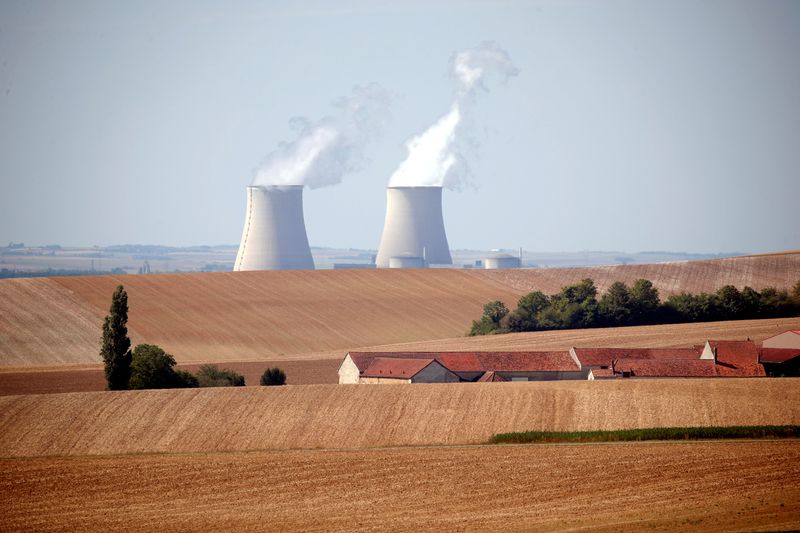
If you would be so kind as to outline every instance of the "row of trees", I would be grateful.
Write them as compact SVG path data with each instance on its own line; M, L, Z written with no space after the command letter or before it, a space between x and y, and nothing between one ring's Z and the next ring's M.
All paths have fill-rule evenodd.
M759 292L747 286L740 292L735 286L726 285L714 293L689 294L685 292L671 296L662 304L658 291L648 279L638 279L630 287L622 282L614 282L598 300L598 292L592 280L587 278L575 284L563 287L559 293L548 296L537 290L520 298L516 309L512 312L500 301L493 301L486 304L481 318L473 323L469 334L473 336L511 332L689 322L781 317L800 315L800 280L790 292L767 287Z
M245 386L245 380L242 375L228 369L220 369L215 365L202 365L196 374L175 368L176 363L175 358L156 345L146 344L137 345L132 351L127 329L128 311L128 298L124 287L120 284L113 295L110 310L104 321L101 354L104 364L108 390L241 386ZM261 385L284 385L286 380L286 374L279 368L269 368L263 374L260 381Z

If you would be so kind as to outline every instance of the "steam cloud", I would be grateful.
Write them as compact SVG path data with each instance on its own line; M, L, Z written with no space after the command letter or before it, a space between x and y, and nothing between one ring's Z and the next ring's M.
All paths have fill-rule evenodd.
M253 179L252 186L303 185L313 189L340 183L345 172L357 170L364 161L363 148L378 132L388 116L389 100L388 92L375 82L369 85L354 87L351 95L340 98L333 103L338 112L313 123L304 117L295 117L289 122L298 132L297 140L282 143L266 157Z
M409 154L392 175L389 181L389 186L444 186L452 189L458 188L468 171L465 160L458 148L459 136L465 113L479 91L489 92L485 81L497 79L504 81L511 77L518 75L518 70L513 64L508 53L495 42L483 42L478 47L457 52L451 58L452 72L457 82L457 90L450 111L439 119L425 131L405 142Z

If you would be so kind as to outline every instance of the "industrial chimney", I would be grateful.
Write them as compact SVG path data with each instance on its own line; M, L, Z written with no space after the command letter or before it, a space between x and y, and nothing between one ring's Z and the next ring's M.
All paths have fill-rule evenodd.
M406 256L423 257L428 264L453 264L445 232L442 211L442 187L432 186L420 186L416 187L387 187L387 206L385 223L376 261L378 267L390 267L390 258Z
M311 254L304 223L302 197L303 186L248 186L247 191L247 208L242 237L233 271L268 270L291 270L314 269L314 264Z

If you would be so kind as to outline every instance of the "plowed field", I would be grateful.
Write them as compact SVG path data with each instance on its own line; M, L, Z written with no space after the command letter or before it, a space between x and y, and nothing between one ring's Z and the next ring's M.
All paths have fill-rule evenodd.
M357 351L448 351L496 350L511 351L540 350L565 350L572 346L579 347L690 347L704 342L708 339L725 340L741 340L748 338L758 342L776 333L791 329L800 329L800 318L723 322L540 332L474 337L464 337L369 347L348 347ZM0 396L20 394L101 391L106 388L101 364L89 365L59 365L47 367L0 368ZM280 359L246 362L222 362L218 366L232 369L244 375L248 386L257 386L264 370L271 366L278 366L286 372L288 384L321 384L338 382L337 369L346 350L331 352L326 359L284 360ZM194 372L200 366L196 364L183 365L181 368Z
M102 391L107 388L102 365L62 365L49 367L37 367L28 369L0 370L0 396L10 395ZM266 368L278 366L287 374L287 385L338 383L337 371L340 364L340 358L319 360L307 360L293 361L281 360L250 362L221 363L219 367L233 370L243 375L247 386L259 386L260 378ZM178 365L180 369L196 372L200 365Z
M794 318L714 322L616 328L608 328L550 331L444 339L359 348L359 351L468 351L491 350L510 351L563 350L573 347L643 347L690 347L704 343L708 340L744 340L748 338L758 343L771 336L787 330L800 330L800 317Z
M499 270L481 271L479 275L487 279L491 279L504 286L527 292L538 289L548 294L556 292L562 287L588 277L593 279L599 290L603 291L616 280L630 284L639 278L650 279L659 290L662 297L681 292L710 292L729 284L739 287L750 286L757 290L770 286L778 288L789 288L800 280L800 252L781 253L729 258L714 260L592 267L515 270Z
M108 531L112 530L205 531L290 531L387 530L407 531L512 530L562 531L568 529L674 531L788 530L800 528L800 443L770 441L491 447L410 448L351 451L257 452L251 453L12 459L0 460L0 530Z
M498 298L513 307L520 295L534 289L552 292L583 277L593 277L601 290L617 279L651 278L664 296L676 290L711 291L724 284L788 287L800 278L800 253L693 262L568 269L473 271L456 269L203 273L132 276L95 276L45 279L0 280L0 366L39 366L99 362L100 327L116 285L122 282L129 293L130 315L129 327L133 343L146 342L161 345L183 363L338 357L342 351L361 346L452 338L464 335L487 301Z
M123 453L228 451L299 448L354 448L403 445L459 444L485 442L493 433L530 430L585 430L675 426L800 424L800 378L753 379L576 381L521 383L436 384L399 386L330 385L79 393L0 397L0 456L112 454Z

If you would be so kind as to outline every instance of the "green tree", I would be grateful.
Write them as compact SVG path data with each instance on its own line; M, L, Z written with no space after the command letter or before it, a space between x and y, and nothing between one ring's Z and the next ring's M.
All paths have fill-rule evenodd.
M773 317L781 317L790 316L794 310L794 305L787 291L783 290L777 290L772 287L765 287L760 294L760 317L768 318Z
M550 329L577 328L593 327L597 325L598 315L597 289L591 279L587 278L575 284L562 288L560 293L550 297L550 306L540 314L540 322L543 327Z
M800 280L798 280L798 282L793 286L791 294L792 299L796 307L800 308Z
M648 279L637 279L630 288L630 300L632 319L632 324L645 324L657 321L657 316L661 303L658 290Z
M747 286L741 291L741 296L743 308L742 313L744 318L758 318L760 311L760 294L752 288Z
M198 380L188 372L175 370L175 358L156 345L140 344L135 347L132 353L131 373L129 385L131 389L153 389L198 387Z
M518 332L527 331L534 331L539 329L537 318L538 313L550 305L549 299L546 295L539 291L534 291L520 298L517 308L514 312L510 313L508 319L508 327L510 331Z
M128 316L128 298L123 286L118 285L113 295L109 313L105 318L102 330L102 341L100 354L104 362L104 369L108 390L124 390L128 388L131 371L131 353L130 348L131 342L128 336L127 324Z
M716 294L716 298L719 314L716 318L720 320L734 320L742 318L745 310L745 303L743 299L742 294L734 285L725 285L718 290Z
M598 307L602 323L617 326L622 326L630 324L632 320L632 315L631 294L626 284L622 282L617 281L610 286L600 299Z
M491 321L499 326L502 319L508 314L509 310L501 301L497 300L496 301L492 301L484 305L484 316L490 319Z
M197 379L200 387L218 387L245 386L245 380L242 375L228 369L224 369L220 370L216 365L202 365L197 373Z
M285 385L286 381L286 375L284 371L279 368L275 367L273 368L269 368L265 370L260 379L260 384L263 386L276 386Z
M500 300L495 300L484 305L484 312L480 320L472 322L472 326L469 335L472 336L492 334L502 332L501 325L501 321L508 315L509 311L507 307Z

